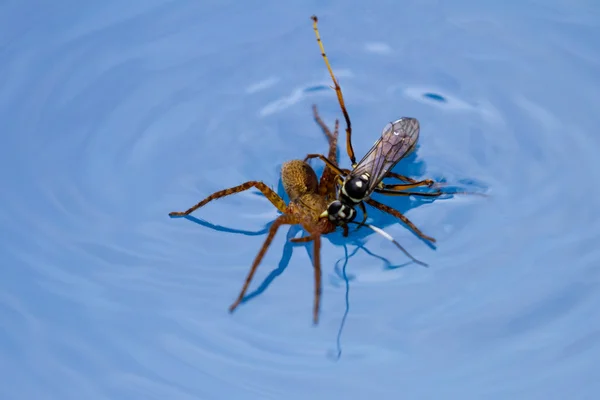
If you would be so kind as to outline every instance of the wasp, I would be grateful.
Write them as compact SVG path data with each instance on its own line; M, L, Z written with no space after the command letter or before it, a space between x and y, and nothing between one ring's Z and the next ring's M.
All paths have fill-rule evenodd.
M327 158L320 154L308 154L304 160L319 158L332 170L337 174L337 181L338 191L335 199L328 204L327 208L320 216L339 226L345 226L354 220L357 214L355 207L359 206L363 214L363 219L359 226L363 226L367 218L365 203L398 218L416 233L422 239L435 243L435 239L423 233L406 217L398 211L388 206L370 198L373 193L395 196L412 196L435 197L447 194L438 189L433 192L411 192L406 190L421 187L433 187L437 183L431 179L417 180L395 173L391 171L398 162L414 151L419 138L420 130L420 124L416 118L404 117L389 123L384 127L381 136L363 158L357 163L351 140L352 131L350 118L345 105L341 89L337 80L334 75L323 45L317 25L318 21L317 17L312 15L313 28L324 60L330 76L334 84L334 89L346 123L346 149L352 164L352 170L345 169L331 163ZM394 178L406 183L398 184L387 184L383 182L383 178Z
M257 189L282 213L269 228L266 239L255 258L241 290L235 302L228 308L231 313L242 303L254 275L260 263L267 251L279 228L284 225L292 225L299 224L309 235L289 240L296 243L313 241L314 285L313 323L318 324L321 291L321 265L320 261L321 241L321 236L334 232L338 226L332 220L321 217L326 212L329 202L336 197L336 183L338 167L337 150L337 141L339 129L339 121L335 120L335 126L333 134L318 115L317 108L313 106L314 118L328 138L329 149L326 166L319 181L312 167L304 160L294 160L283 163L281 170L281 178L284 189L290 200L288 204L272 189L263 182L259 181L249 181L237 186L215 192L185 211L176 211L168 214L172 217L183 217L188 215L212 201L221 198L253 188ZM428 265L411 256L402 246L383 230L373 225L365 224L369 228L389 240L415 262L424 266ZM343 236L348 237L348 226L343 224Z

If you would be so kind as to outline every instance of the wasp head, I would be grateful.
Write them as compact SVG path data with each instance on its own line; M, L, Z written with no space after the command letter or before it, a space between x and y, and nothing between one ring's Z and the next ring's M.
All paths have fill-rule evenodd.
M356 216L356 210L352 207L345 204L338 200L335 200L329 204L326 211L321 214L321 217L328 217L328 219L337 225L343 225L351 221L353 221Z

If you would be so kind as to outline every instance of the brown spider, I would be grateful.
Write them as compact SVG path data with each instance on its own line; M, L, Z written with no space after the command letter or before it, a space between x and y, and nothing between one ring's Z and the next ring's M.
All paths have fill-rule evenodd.
M318 217L326 210L328 202L335 198L336 192L336 174L330 167L326 166L320 180L310 165L302 160L291 160L283 164L281 171L283 186L290 200L288 204L274 191L261 181L249 181L234 187L215 192L186 211L168 213L172 217L188 215L211 201L252 188L257 188L283 214L278 217L271 226L264 242L254 261L241 291L237 299L229 308L230 312L234 311L241 302L260 263L280 226L299 224L308 232L309 236L291 239L292 242L314 242L314 279L315 283L313 321L316 325L318 321L321 287L320 244L322 235L335 231L336 226L327 219ZM337 142L339 121L336 120L333 134L318 115L317 108L313 106L314 117L328 138L329 144L328 160L337 166ZM344 225L344 236L348 236L348 227Z

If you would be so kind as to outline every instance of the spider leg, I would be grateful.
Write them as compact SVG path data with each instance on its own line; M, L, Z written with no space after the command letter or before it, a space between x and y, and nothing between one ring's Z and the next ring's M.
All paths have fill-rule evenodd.
M334 132L332 134L327 126L319 116L316 105L313 105L313 111L314 119L328 138L329 145L328 160L335 165L338 166L337 148L337 143L339 132L339 122L336 118ZM327 196L331 197L335 196L335 183L337 172L326 164L325 168L321 177L319 185L319 193L323 196Z
M321 269L320 257L321 239L321 233L318 231L312 231L311 235L307 237L313 241L313 252L314 274L314 294L313 317L313 323L314 325L318 324L319 317L320 303L320 298L322 293L321 280L322 282ZM312 227L308 226L304 228L308 230Z
M309 242L313 240L312 236L306 236L298 238L293 238L289 240L290 242L297 243L305 243Z
M285 214L278 217L271 226L267 236L252 265L241 291L235 302L229 307L229 311L233 312L242 301L246 292L257 269L257 268L265 254L271 243L279 227L285 224L293 225L299 223L299 220L293 216L288 214Z
M184 216L189 214L213 200L244 191L254 187L261 191L265 196L277 209L283 213L285 213L287 207L284 200L274 191L262 182L256 181L249 181L240 185L219 191L212 194L184 212L170 212L168 215L172 217L177 216Z

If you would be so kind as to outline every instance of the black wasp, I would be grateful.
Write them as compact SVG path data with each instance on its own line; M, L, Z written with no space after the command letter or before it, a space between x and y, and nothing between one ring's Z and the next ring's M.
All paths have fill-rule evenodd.
M353 170L341 169L331 164L326 158L319 154L309 154L306 159L319 158L326 162L331 168L335 168L341 178L337 199L329 203L326 211L322 213L320 217L327 217L331 221L340 226L346 225L355 219L357 213L355 207L359 206L363 212L363 224L367 217L365 203L398 217L422 238L435 243L435 239L425 235L407 218L398 211L369 197L374 193L405 196L413 195L434 197L442 195L441 191L430 193L423 193L407 192L403 190L423 186L432 186L435 182L429 179L418 181L391 172L394 166L413 151L419 138L420 126L416 118L404 117L385 125L382 134L365 156L357 163L353 163ZM409 183L402 184L387 184L383 183L383 178L396 178Z
M364 202L400 219L420 237L434 243L435 239L422 233L412 222L398 211L384 204L377 202L369 197L374 193L379 193L387 195L406 196L413 195L417 196L436 197L445 194L438 190L434 192L408 192L404 190L423 186L432 187L435 183L432 179L427 179L419 181L391 172L392 168L403 158L413 151L419 138L420 126L418 120L414 118L405 117L386 125L381 136L361 161L357 163L351 141L351 122L344 103L341 89L334 75L323 46L317 26L318 20L316 16L312 16L314 31L324 60L334 85L337 96L346 124L346 149L352 163L353 170L342 169L330 162L323 154L310 154L304 159L319 158L338 174L339 187L337 199L331 201L327 209L322 215L338 225L345 225L356 217L355 206L359 206L363 212L363 224L367 217ZM381 182L385 178L394 178L407 183L391 185Z
M387 124L383 130L382 135L368 152L345 177L341 184L338 199L330 203L327 210L321 216L326 217L340 225L353 220L357 214L354 207L358 205L364 207L363 202L369 199L372 193L378 193L397 194L395 191L417 186L434 184L432 180L427 180L406 185L405 184L395 185L383 184L383 180L398 162L413 151L418 140L420 128L418 120L414 118L404 117L394 122Z

